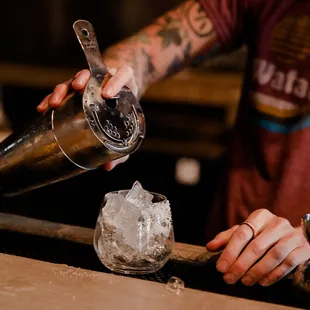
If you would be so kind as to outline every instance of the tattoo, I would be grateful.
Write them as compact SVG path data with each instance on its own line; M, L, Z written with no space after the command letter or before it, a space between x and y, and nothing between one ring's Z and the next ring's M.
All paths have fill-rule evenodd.
M176 46L180 46L182 42L182 39L180 35L180 31L179 28L175 27L171 28L167 27L165 27L156 34L161 37L163 41L163 48L168 48L171 44L175 44Z
M194 66L198 66L207 60L212 58L220 54L222 50L221 45L217 42L204 53L197 56L191 61L191 66L196 67Z
M202 4L197 1L193 1L190 5L186 13L186 17L188 25L195 34L200 37L204 37L208 36L214 31L213 26L211 21L207 16L205 11L202 6Z
M149 84L165 76L175 73L186 65L190 64L197 55L202 53L202 49L205 58L216 50L212 48L218 45L216 35L212 23L207 16L201 4L195 0L188 0L175 9L170 11L158 19L151 25L129 38L107 49L104 54L104 57L111 61L112 66L119 66L125 64L131 66L134 72L136 81L139 91L140 96ZM197 60L202 60L200 56Z
M143 48L142 53L144 56L146 60L147 65L146 67L145 74L146 76L150 74L152 75L154 73L155 69L155 68L152 62L150 57L147 52L146 52Z
M178 71L179 71L182 66L183 61L179 56L175 56L172 62L168 67L166 75L168 76L172 75Z
M180 21L179 16L172 16L173 12L170 12L161 19L160 29L157 33L158 36L162 38L163 44L163 48L167 48L172 44L179 46L182 44L182 38L180 30L181 29L180 25L181 25Z
M172 44L177 46L181 46L184 40L188 39L188 33L180 26L185 17L185 19L189 27L194 34L199 37L207 37L214 31L212 23L206 14L201 4L197 1L188 1L174 11L169 12L162 18L156 24L162 28L157 32L158 36L162 38L163 48L168 48Z
M190 60L192 49L192 43L190 42L188 42L185 48L184 53L184 59L186 62L189 58Z

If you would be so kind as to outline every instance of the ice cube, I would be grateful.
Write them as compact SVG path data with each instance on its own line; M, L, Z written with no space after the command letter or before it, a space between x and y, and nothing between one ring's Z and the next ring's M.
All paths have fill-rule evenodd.
M167 290L172 293L175 294L179 295L184 289L184 281L177 277L173 276L168 281L166 285L166 290Z
M151 221L150 214L143 212L140 217L138 221L137 229L138 241L138 250L141 252L150 247L151 229L152 224Z
M170 234L172 227L172 220L171 213L170 204L168 200L164 201L162 201L157 203L153 203L152 208L148 209L144 209L144 213L145 211L149 213L152 219L152 227L151 231L154 236L167 238Z
M106 195L106 199L107 199L106 203L102 210L102 215L104 218L108 218L112 220L121 209L124 203L124 196L120 194L112 193L110 193Z
M138 225L138 221L141 215L141 209L135 205L124 199L122 203L121 207L118 213L114 216L113 221L113 225L116 229L117 232L120 237L127 245L131 247L136 248L138 243L138 236L137 231Z
M125 198L125 200L126 200L137 206L142 207L149 206L152 204L153 196L153 195L148 192L149 191L144 190L141 184L137 181L136 181L131 189L127 194Z
M115 215L113 219L114 226L115 226L122 229L134 225L132 224L137 225L139 217L141 216L141 209L139 208L135 205L123 199L119 210Z

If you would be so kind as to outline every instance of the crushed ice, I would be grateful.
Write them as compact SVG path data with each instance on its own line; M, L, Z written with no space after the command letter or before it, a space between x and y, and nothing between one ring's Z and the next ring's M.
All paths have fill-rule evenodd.
M106 261L130 264L134 267L147 263L152 263L164 256L172 249L167 246L167 241L170 235L172 227L172 223L170 205L168 200L164 200L157 202L153 201L155 196L143 189L142 185L137 180L129 192L123 191L106 195L106 203L98 220L100 224L102 233L98 245L98 249L102 258Z

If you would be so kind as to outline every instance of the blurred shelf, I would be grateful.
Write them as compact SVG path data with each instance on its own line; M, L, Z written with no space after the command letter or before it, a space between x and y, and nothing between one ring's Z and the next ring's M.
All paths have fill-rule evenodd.
M177 101L199 104L237 104L240 96L240 90L242 82L242 74L234 73L197 72L186 70L174 76L163 80L150 87L144 96L145 99L164 101L179 102ZM36 66L14 63L0 62L0 83L20 86L44 88L52 88L59 83L68 79L75 75L78 70L61 68Z
M52 88L61 82L73 77L76 74L77 70L70 68L70 69L40 66L29 65L11 62L0 62L0 83L3 84L18 86L40 88Z
M224 106L238 104L242 81L242 74L234 73L229 73L201 72L197 72L186 70L174 76L163 80L150 87L144 97L145 98L159 101L180 102L206 105L207 104L223 105Z
M163 153L168 154L174 156L181 156L198 158L203 159L214 160L221 157L226 151L226 147L215 142L211 142L205 141L204 142L198 141L190 142L192 141L183 142L185 141L175 141L170 139L147 138L141 146L141 150L148 152L157 153Z

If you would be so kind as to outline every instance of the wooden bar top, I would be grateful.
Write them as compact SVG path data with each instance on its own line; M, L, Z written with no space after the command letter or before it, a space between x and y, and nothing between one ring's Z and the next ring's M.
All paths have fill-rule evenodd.
M223 309L232 310L236 309L261 310L294 309L293 308L231 297L186 288L179 295L168 292L163 284L121 276L96 272L75 268L65 265L54 264L31 259L4 254L0 254L0 309L11 310L27 309L36 310L59 310L122 309L140 310L146 309L192 310L196 309L207 310Z

